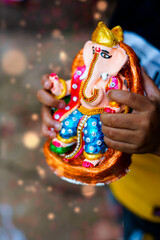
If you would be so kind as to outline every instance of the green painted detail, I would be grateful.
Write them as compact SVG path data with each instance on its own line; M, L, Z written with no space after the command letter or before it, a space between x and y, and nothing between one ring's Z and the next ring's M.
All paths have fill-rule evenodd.
M67 97L66 95L63 99L66 103L67 105L70 101L71 97L69 94Z
M69 94L68 96L66 96L63 98L61 99L64 100L67 105L70 101L71 97ZM53 111L52 114L56 112L58 109L59 108L52 108Z
M51 142L50 146L50 150L58 154L62 154L67 152L71 150L72 150L72 146L64 147L58 147L54 146Z

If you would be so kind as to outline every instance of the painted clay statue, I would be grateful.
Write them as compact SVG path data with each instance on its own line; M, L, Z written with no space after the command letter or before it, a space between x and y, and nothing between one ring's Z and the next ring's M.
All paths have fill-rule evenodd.
M70 94L70 100L64 109L59 109L53 113L53 119L62 123L62 128L51 142L47 141L44 147L44 151L48 163L53 171L62 177L82 183L101 184L112 182L124 175L130 164L130 156L107 147L104 141L104 137L101 128L100 114L104 112L109 113L126 113L130 111L128 107L115 102L109 102L105 95L108 90L115 89L119 89L143 94L139 63L136 55L132 49L123 42L123 32L120 26L116 26L110 31L103 22L100 21L92 36L92 40L85 43L84 47L77 55L73 62L72 69L72 79L67 81L58 78L56 74L52 73L49 78L53 85L51 91L59 100Z

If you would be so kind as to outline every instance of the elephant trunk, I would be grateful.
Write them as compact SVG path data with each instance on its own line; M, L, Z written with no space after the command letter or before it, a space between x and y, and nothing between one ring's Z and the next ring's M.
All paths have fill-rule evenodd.
M90 66L87 78L86 79L83 84L81 91L82 97L84 101L93 105L97 105L99 103L100 99L99 99L101 94L100 93L100 89L93 89L93 93L92 91L92 87L95 85L98 78L98 76L95 76L97 75L93 73L96 62L98 60L99 54L100 53L95 52L94 56L90 65ZM95 104L93 103L94 101L95 103Z

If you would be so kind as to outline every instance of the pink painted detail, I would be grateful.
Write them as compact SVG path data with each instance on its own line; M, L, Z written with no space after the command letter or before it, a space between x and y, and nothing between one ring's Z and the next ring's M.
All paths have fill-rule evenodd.
M113 109L109 108L105 108L104 111L108 113L111 113L111 110Z
M50 77L52 78L50 80L57 80L58 81L58 77L57 74L54 73L51 73L49 76ZM53 79L52 79L53 78Z
M53 73L51 73L50 76L53 77L57 76L57 74Z
M62 146L59 142L55 141L53 141L52 144L56 147L62 147Z
M79 107L80 101L79 92L82 80L80 80L81 75L82 76L86 69L86 65L78 67L77 68L75 72L72 77L71 82L71 98L70 102L66 105L64 109L58 109L53 115L53 119L57 121L61 121L63 120L63 116L68 112L72 112L74 110ZM73 100L78 99L75 101Z
M101 48L99 47L95 47L95 52L100 53L101 52Z
M110 88L108 89L118 89L118 81L117 77L112 77L112 79L108 87Z
M86 68L85 64L84 66L77 67L77 68L73 76L72 81L72 85L73 83L74 85L75 81L79 81L77 82L82 81L78 79L82 76L86 69ZM81 73L79 76L80 71ZM74 83L73 82L74 80Z
M66 162L69 162L69 160L65 158L62 159Z
M76 158L81 155L84 149L83 146L79 151L74 157L73 159L77 159Z
M113 77L112 76L109 80L108 84L106 88L106 92L113 89L122 89L122 83L119 77L117 76Z
M94 167L95 166L91 163L86 161L84 161L82 165L83 166L86 168Z
M108 113L115 113L115 110L110 108L104 108L104 111Z
M84 149L83 145L82 147L79 151L73 158L69 159L64 158L65 161L68 162L69 162L75 159L81 155L84 150Z

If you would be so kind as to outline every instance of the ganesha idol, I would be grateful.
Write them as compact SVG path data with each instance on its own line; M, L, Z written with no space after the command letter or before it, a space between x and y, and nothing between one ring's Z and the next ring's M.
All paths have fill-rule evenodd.
M141 94L143 93L139 64L137 56L131 48L123 42L123 32L121 26L116 26L110 31L103 22L99 22L98 26L93 33L91 41L87 41L84 46L79 52L75 58L72 65L72 79L67 81L58 78L56 74L52 73L49 78L53 85L51 91L58 100L70 95L70 100L64 109L59 109L54 112L53 117L54 120L61 122L62 128L51 142L49 140L45 143L44 152L48 163L53 171L63 178L80 183L95 184L102 184L111 182L118 179L126 173L131 162L129 155L123 153L110 148L104 143L104 135L101 129L100 115L104 112L111 114L120 113L127 113L130 111L129 107L120 104L107 99L106 94L109 90L116 89L131 91Z

